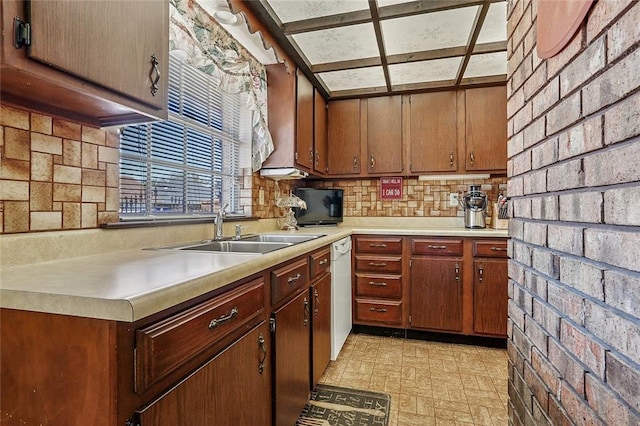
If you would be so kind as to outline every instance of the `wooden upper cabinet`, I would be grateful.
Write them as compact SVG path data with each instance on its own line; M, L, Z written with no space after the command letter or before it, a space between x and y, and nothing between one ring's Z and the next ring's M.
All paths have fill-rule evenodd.
M313 97L314 93L314 87L302 72L298 69L296 73L297 82L296 93L296 100L297 104L296 113L296 151L295 156L297 164L307 169L312 170L314 165L314 151L313 147L314 129L314 101Z
M505 171L507 161L507 151L506 147L507 137L506 86L470 89L465 91L465 112L466 120L465 124L466 140L466 171Z
M366 101L367 105L367 170L369 175L383 173L403 173L402 144L402 96L388 96L384 97L370 98Z
M329 102L328 111L328 144L331 148L328 153L328 166L329 174L333 175L352 174L359 174L361 170L361 163L360 154L361 140L360 99L349 99Z
M3 48L0 71L3 102L9 103L93 126L104 126L144 122L167 117L168 37L169 17L168 2L161 0L139 2L49 1L10 1L2 0ZM15 48L13 33L15 16L30 24L31 34L30 46Z
M314 89L314 147L315 151L314 158L314 171L318 174L323 175L328 172L328 160L327 123L327 102L318 91Z
M452 91L417 94L410 95L409 134L409 151L410 173L443 172L454 172L458 170L457 133L457 117L456 92Z

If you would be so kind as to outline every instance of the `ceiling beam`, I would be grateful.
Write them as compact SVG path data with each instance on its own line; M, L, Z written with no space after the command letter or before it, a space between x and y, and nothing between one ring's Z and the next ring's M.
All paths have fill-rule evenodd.
M345 26L371 22L371 14L369 10L363 10L339 14L289 22L282 25L282 31L288 35L313 31L336 28Z
M474 20L473 29L467 44L467 51L458 70L455 86L459 86L468 65L471 55L474 50L476 42L489 9L491 1L485 0L479 9Z
M480 5L483 3L483 0L441 0L437 1L429 0L420 0L416 1L386 6L379 8L379 13L380 19L388 19L442 11Z
M379 52L385 81L387 89L387 91L391 92L391 84L387 60L386 50L384 45L384 41L383 37L379 18L378 13L378 9L377 0L369 0L369 6L372 18L373 25Z

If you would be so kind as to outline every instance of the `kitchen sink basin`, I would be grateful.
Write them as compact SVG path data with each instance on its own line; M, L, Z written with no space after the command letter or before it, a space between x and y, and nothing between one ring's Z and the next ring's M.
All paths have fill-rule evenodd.
M223 252L244 253L265 253L294 245L292 243L280 242L244 241L246 240L229 240L227 241L213 241L197 244L181 247L176 247L177 250L183 250Z
M251 235L243 237L239 241L271 242L278 243L290 243L295 244L304 242L312 240L320 237L324 235L301 235L279 234L261 234L257 235Z

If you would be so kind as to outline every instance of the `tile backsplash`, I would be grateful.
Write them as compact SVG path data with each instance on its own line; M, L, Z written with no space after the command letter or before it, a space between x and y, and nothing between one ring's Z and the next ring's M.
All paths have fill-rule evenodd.
M5 105L0 105L0 232L5 233L96 228L101 223L118 222L119 152L119 139L115 130L98 129Z

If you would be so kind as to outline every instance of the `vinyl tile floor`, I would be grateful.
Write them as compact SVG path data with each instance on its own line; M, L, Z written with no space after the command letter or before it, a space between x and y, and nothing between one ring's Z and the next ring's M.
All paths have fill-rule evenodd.
M350 334L337 360L331 362L319 383L387 393L391 396L391 411L388 426L420 425L481 425L500 426L508 424L507 407L507 389L508 371L506 350L502 349L467 345L356 334Z

